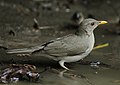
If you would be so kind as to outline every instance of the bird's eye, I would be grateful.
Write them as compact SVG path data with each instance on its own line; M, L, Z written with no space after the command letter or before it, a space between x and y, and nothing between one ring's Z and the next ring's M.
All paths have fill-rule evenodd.
M92 22L91 25L92 26L96 23Z

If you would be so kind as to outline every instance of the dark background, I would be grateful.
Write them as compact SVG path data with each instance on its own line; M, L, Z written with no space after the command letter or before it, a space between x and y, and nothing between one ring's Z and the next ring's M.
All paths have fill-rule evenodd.
M70 33L75 33L73 32L77 29L61 29L63 25L67 24L68 23L72 23L71 18L73 14L77 11L83 13L84 17L87 18L89 17L94 18L98 20L105 20L109 23L103 26L99 26L95 31L95 35L96 39L95 47L97 45L108 43L110 45L109 46L99 49L94 50L90 55L85 58L85 60L94 61L100 61L106 63L115 67L119 68L120 64L120 11L120 0L0 0L0 46L2 47L6 47L9 49L18 48L22 48L40 45L52 39L58 38L58 37L66 35ZM94 70L89 67L91 66L80 65L76 63L72 63L74 64L70 64L71 68L74 69L77 74L83 73L84 74L89 78L94 85L101 85L101 81L102 82L106 85L118 85L120 82L120 77L119 75L120 71L112 68L105 68L103 67L98 70ZM3 63L28 63L38 65L40 69L45 65L50 66L54 65L53 66L57 64L56 62L40 56L39 54L28 57L21 57L14 55L6 54L6 50L1 48L0 51L0 62ZM73 81L68 79L63 78L59 78L54 74L50 72L47 72L49 73L44 74L45 78L43 78L44 83L42 84L49 85L58 84L62 85L73 84L80 85L80 83L84 83L81 85L86 85L83 81L78 79ZM40 27L48 27L48 29L38 29L33 26L34 24L34 19L36 19L37 20ZM94 73L98 71L98 74ZM52 76L53 78L50 77Z

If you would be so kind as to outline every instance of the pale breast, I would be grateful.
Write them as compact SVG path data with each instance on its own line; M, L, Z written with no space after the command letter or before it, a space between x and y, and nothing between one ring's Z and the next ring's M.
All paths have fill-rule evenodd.
M87 50L85 51L89 54L91 52L94 46L95 40L93 32L90 37L88 39L88 46L89 46Z

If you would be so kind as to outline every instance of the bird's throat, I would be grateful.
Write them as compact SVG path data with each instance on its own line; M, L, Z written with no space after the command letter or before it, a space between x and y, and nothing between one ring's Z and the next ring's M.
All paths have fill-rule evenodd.
M88 32L87 30L83 29L78 29L75 34L79 36L85 35L90 36L93 32L94 31Z

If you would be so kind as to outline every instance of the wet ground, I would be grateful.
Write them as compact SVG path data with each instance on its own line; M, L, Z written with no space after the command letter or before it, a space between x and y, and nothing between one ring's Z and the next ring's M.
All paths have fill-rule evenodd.
M48 41L55 38L66 35L70 33L74 33L75 29L61 29L60 25L63 25L67 23L71 23L70 19L74 12L78 11L82 12L85 17L85 18L90 17L92 17L99 20L106 20L110 23L107 25L98 27L95 31L96 41L96 45L107 43L109 43L109 45L110 46L99 49L93 50L91 54L84 59L86 61L99 61L111 66L107 67L103 65L96 69L94 69L89 65L84 65L79 62L67 64L66 65L74 71L69 72L69 71L65 72L62 77L59 73L63 70L58 64L58 63L52 60L45 58L41 55L40 54L31 56L29 57L22 57L14 55L10 55L6 54L4 49L0 49L0 59L1 63L28 63L36 65L40 71L49 66L56 69L50 69L47 71L41 74L40 80L36 83L29 82L25 80L14 84L17 85L69 85L119 85L120 83L120 38L119 33L120 27L118 21L119 21L120 5L119 6L120 1L118 0L114 1L114 0L80 0L66 0L60 1L54 0L50 1L34 0L29 1L19 0L21 1L16 0L10 1L12 0L0 0L0 46L4 46L10 49L15 48L21 48L34 46L39 45ZM47 26L51 28L48 29L41 29L41 30L33 28L34 20L36 18L38 22L41 27ZM72 76L74 75L72 74L76 75L78 76ZM2 64L1 67L3 67Z

